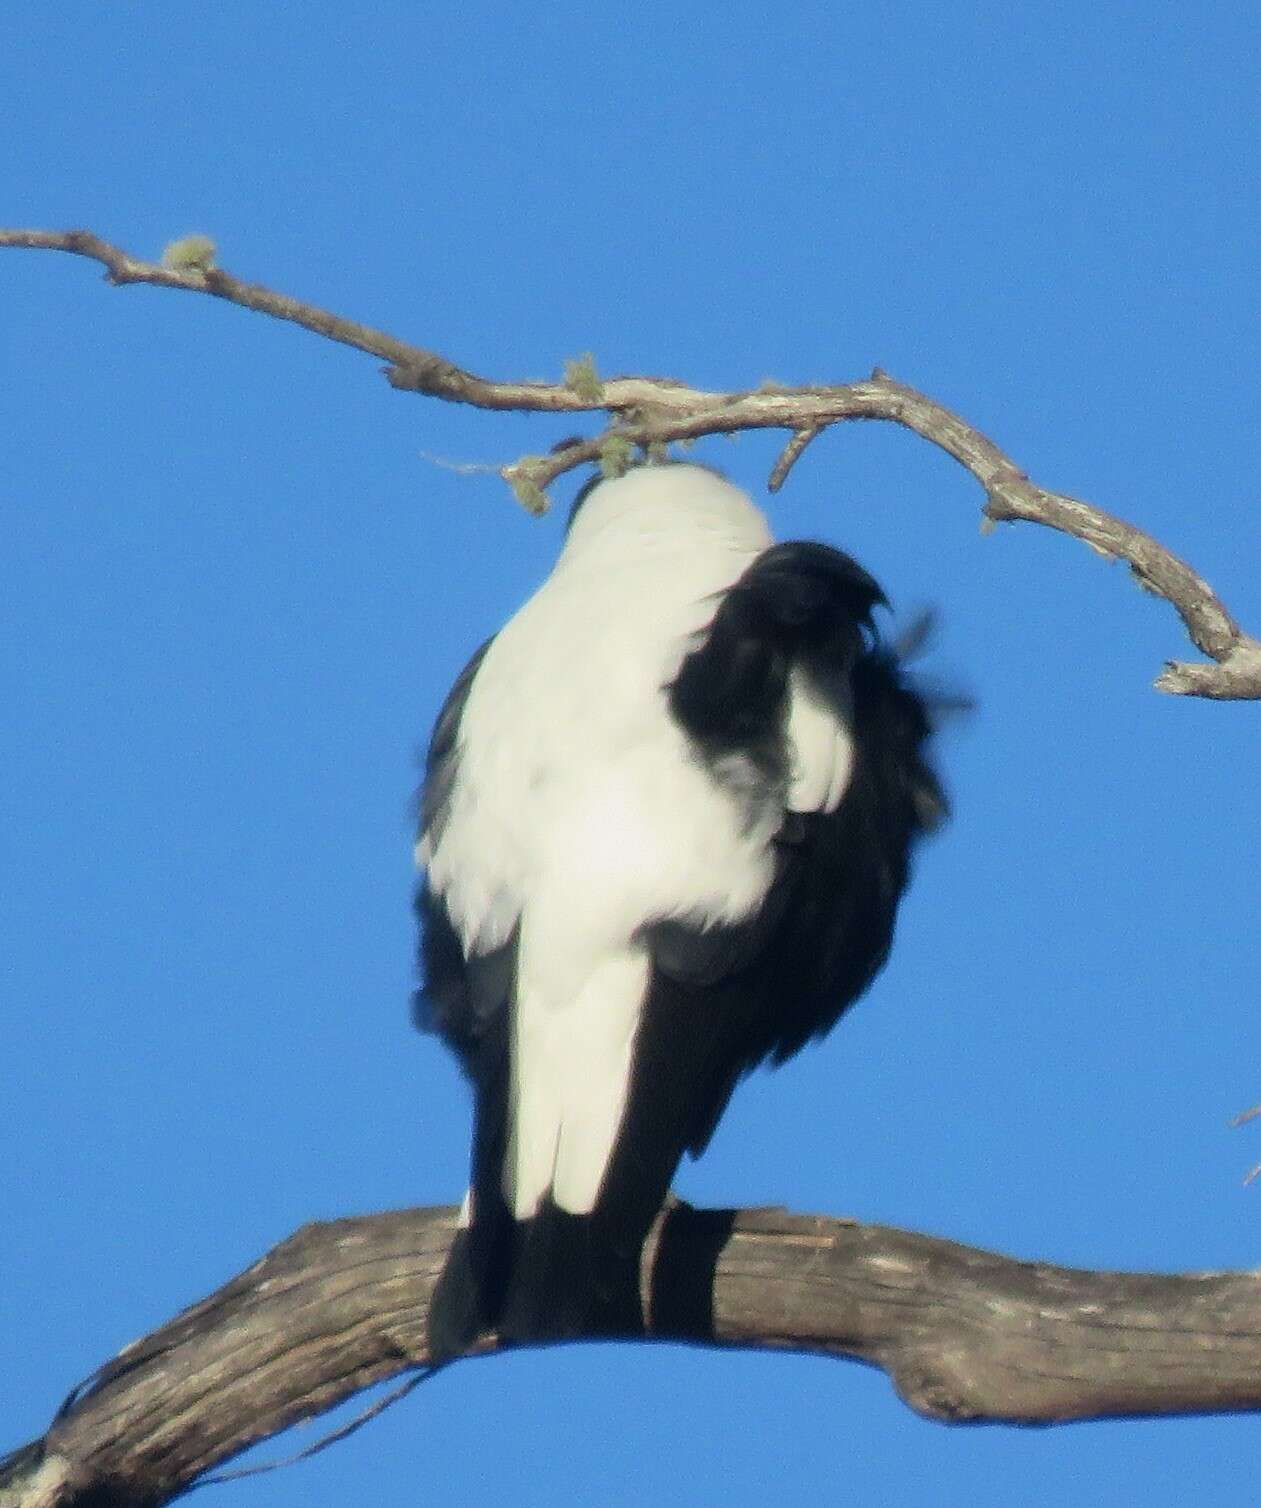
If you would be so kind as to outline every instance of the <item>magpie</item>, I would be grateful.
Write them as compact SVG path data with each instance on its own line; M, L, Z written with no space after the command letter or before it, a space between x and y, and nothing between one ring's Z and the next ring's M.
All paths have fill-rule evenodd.
M760 1063L780 1064L830 1028L885 964L915 844L945 818L946 800L929 752L934 713L872 621L885 594L850 556L819 542L774 543L766 519L746 494L707 466L658 461L583 488L552 574L459 675L436 721L425 764L418 841L421 982L416 1021L451 1047L471 1085L475 1110L470 1183L454 1243L434 1291L428 1327L432 1360L451 1359L488 1330L509 1344L644 1333L639 1271L643 1245L683 1155L704 1151L739 1079Z

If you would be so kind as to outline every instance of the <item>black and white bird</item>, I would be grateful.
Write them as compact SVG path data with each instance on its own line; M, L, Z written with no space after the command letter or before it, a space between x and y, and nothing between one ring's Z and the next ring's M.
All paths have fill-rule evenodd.
M946 803L927 753L931 714L872 625L882 589L852 558L818 542L773 543L765 518L745 493L704 466L669 463L642 466L586 489L549 579L462 672L439 715L426 762L419 840L422 985L417 1020L453 1048L474 1090L471 1190L430 1313L430 1348L436 1361L459 1353L486 1329L516 1342L642 1330L638 1272L642 1246L683 1154L704 1150L739 1078L762 1061L781 1062L831 1027L885 963L915 841L943 818Z

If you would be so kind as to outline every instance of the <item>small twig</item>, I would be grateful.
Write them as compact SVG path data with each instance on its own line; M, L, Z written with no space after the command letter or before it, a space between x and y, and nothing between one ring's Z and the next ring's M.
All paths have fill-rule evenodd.
M1230 1129L1236 1129L1261 1116L1261 1102L1233 1116L1228 1123ZM1242 1182L1245 1187L1253 1183L1261 1174L1261 1163L1257 1163L1248 1170L1244 1176Z
M775 493L781 489L791 470L812 440L822 432L822 425L795 430L775 464L768 480L768 491Z
M656 450L669 443L752 429L781 428L792 432L769 478L772 489L780 487L810 441L832 424L861 419L899 423L944 450L969 471L984 489L987 521L1033 521L1080 539L1105 557L1124 560L1144 587L1174 605L1195 645L1215 663L1170 663L1154 683L1164 692L1220 699L1261 699L1261 641L1244 632L1211 588L1195 571L1152 537L1089 503L1039 487L985 435L944 406L876 369L868 380L833 386L787 387L769 383L748 391L716 392L693 389L671 378L596 376L594 363L573 364L562 382L496 382L470 373L434 352L235 277L216 267L199 244L198 257L172 257L173 267L137 260L89 231L0 230L0 246L65 251L99 261L114 284L141 283L205 293L290 322L386 361L385 377L394 388L491 410L563 413L604 411L610 420L600 435L564 445L547 456L528 455L498 469L521 503L534 513L547 507L546 488L561 475L611 455L614 445ZM193 237L179 247L204 241Z
M425 1367L390 1392L361 1411L345 1424L325 1434L301 1450L284 1457L250 1466L219 1471L199 1478L190 1485L189 1491L282 1470L308 1459L345 1440L407 1396L423 1383L429 1380L450 1363Z

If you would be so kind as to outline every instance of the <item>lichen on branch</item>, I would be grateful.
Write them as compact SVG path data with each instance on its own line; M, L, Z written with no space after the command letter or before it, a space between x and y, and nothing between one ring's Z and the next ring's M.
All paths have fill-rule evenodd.
M203 293L298 325L324 337L384 360L386 378L394 389L491 410L565 414L603 412L607 421L595 436L563 441L550 454L526 456L497 468L519 502L533 514L547 509L547 489L560 475L596 462L606 474L617 474L636 451L658 455L667 444L756 429L785 429L789 436L768 480L772 491L781 487L811 441L832 425L860 419L897 423L944 450L973 475L984 491L983 518L988 523L1023 521L1038 523L1084 541L1106 558L1124 560L1143 586L1172 605L1207 662L1170 662L1154 683L1163 692L1219 699L1261 699L1261 641L1244 631L1210 587L1193 569L1149 535L1088 502L1040 487L984 434L945 406L877 369L867 378L846 384L797 386L766 382L748 390L705 391L670 378L631 376L601 378L590 354L566 363L560 382L496 381L469 372L442 355L259 285L246 283L217 266L214 242L201 234L170 244L161 264L136 259L91 231L0 230L0 247L63 251L98 261L114 285L139 283Z

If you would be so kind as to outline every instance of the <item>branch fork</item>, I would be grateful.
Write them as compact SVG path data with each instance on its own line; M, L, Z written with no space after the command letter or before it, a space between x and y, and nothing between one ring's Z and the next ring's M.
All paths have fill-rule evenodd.
M1205 580L1150 536L1089 503L1039 487L987 437L955 413L877 368L865 381L833 386L788 386L769 382L745 392L701 391L669 378L619 376L600 380L590 356L568 364L563 382L496 382L466 371L442 355L258 285L243 282L215 265L213 242L196 235L170 244L162 263L143 262L88 230L54 231L0 229L0 247L59 250L98 261L114 285L140 283L204 293L295 324L386 361L385 377L394 389L492 410L553 413L604 412L610 420L599 435L564 443L547 455L529 455L496 468L523 506L535 514L547 509L547 489L559 476L594 462L614 470L627 448L648 451L714 434L771 428L789 430L789 437L769 476L769 489L778 490L812 440L833 424L862 419L899 423L947 452L976 478L985 492L985 522L1032 521L1082 539L1101 554L1126 561L1143 586L1174 605L1194 644L1210 662L1170 662L1154 683L1162 692L1218 699L1261 699L1261 642L1243 631Z

